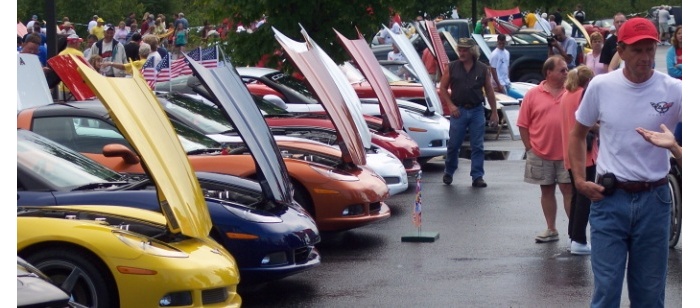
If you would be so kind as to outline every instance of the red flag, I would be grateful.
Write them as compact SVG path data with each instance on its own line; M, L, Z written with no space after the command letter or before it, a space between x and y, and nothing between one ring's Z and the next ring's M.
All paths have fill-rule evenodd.
M519 28L522 27L523 23L522 20L523 16L518 6L510 9L504 10L496 10L484 7L486 17L497 19L500 21L509 22L515 25ZM511 33L508 29L499 24L496 27L499 33Z

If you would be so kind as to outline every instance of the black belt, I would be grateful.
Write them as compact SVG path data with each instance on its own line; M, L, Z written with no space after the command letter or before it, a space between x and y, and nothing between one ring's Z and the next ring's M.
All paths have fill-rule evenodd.
M462 107L466 109L472 109L483 105L482 103L478 103L474 104L470 103L465 103L467 104L458 105L456 106L462 108Z
M624 190L629 193L637 193L651 190L652 189L664 185L668 184L668 179L665 177L659 180L651 182L633 181L621 182L623 181L616 181L615 188ZM601 184L601 176L598 176L597 183Z
M630 193L636 193L650 190L653 188L668 184L668 180L665 176L664 178L653 182L641 182L637 181L623 182L618 182L616 187L624 190Z

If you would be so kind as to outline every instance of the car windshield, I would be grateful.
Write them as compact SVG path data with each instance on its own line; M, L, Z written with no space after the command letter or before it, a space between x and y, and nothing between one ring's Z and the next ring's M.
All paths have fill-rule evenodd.
M197 128L205 134L215 134L233 130L233 128L228 120L216 105L202 97L198 97L190 95L178 94L170 94L166 96L166 101L162 102L165 110L169 116L174 118L188 126Z
M17 166L49 182L54 187L67 189L95 183L108 183L122 179L121 174L109 169L90 159L78 153L39 135L25 130L17 130Z
M269 101L265 99L255 95L252 96L257 106L265 115L278 116L288 115L291 113Z
M189 127L180 123L176 121L171 121L175 131L186 153L195 152L199 150L214 149L221 149L221 144Z
M282 85L291 89L296 92L300 93L309 99L315 102L317 101L314 95L304 83L287 74L278 72L267 75L266 77L277 84Z

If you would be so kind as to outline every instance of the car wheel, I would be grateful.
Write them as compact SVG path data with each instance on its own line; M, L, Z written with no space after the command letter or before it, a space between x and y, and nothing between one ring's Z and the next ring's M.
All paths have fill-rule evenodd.
M670 232L670 236L669 247L674 248L677 244L680 238L681 231L682 213L681 186L675 174L669 174L668 177L672 200Z
M76 302L85 306L99 308L106 307L110 308L119 306L118 293L111 278L111 274L107 270L91 257L83 253L82 254L74 250L58 249L49 249L44 251L40 251L24 258L49 277L53 282L63 289L70 293L71 298Z
M316 218L315 214L315 210L312 199L309 193L303 185L294 179L292 182L294 190L294 194L293 199L307 211L314 219Z
M543 76L539 73L534 72L530 72L524 74L519 77L517 81L520 82L524 82L529 83L538 84L543 80Z

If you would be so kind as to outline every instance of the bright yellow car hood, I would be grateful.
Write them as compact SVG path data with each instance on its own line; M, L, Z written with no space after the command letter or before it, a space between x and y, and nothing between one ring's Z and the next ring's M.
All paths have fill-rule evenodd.
M157 186L159 202L171 232L199 238L207 237L212 227L212 222L198 181L173 128L152 91L137 71L132 78L110 78L102 76L91 68L76 60L79 71L87 83L105 106L116 125L139 154L146 170Z

